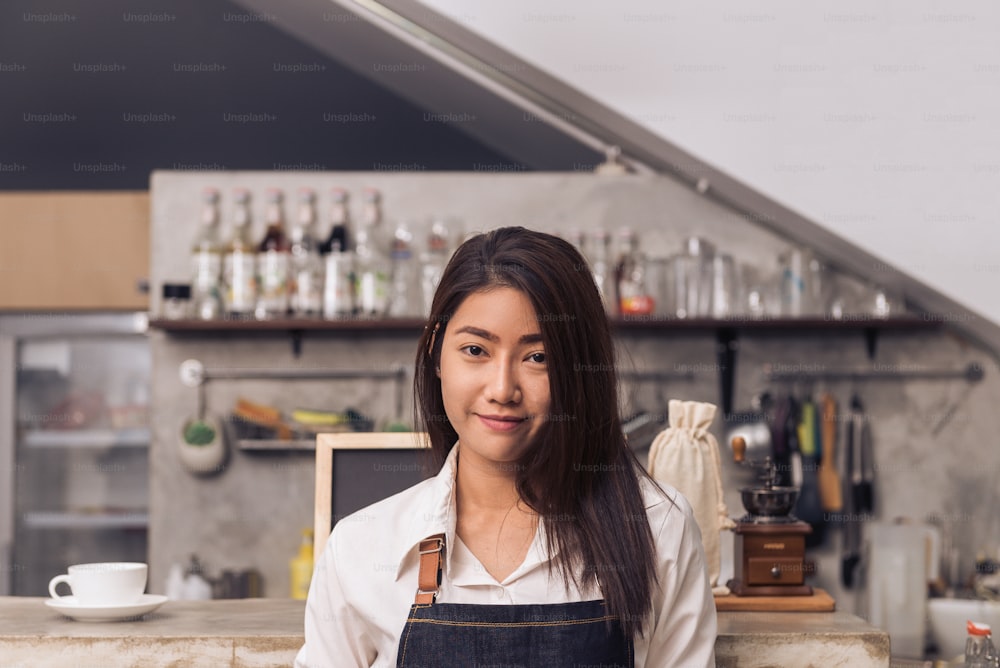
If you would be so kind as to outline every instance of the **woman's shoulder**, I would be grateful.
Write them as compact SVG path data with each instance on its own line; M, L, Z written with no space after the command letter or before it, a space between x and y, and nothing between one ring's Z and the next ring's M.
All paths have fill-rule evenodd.
M645 476L640 476L640 486L643 496L647 516L655 536L670 533L677 535L685 533L691 525L697 526L692 507L686 498L674 487L666 483L653 480ZM672 531L667 530L672 527Z

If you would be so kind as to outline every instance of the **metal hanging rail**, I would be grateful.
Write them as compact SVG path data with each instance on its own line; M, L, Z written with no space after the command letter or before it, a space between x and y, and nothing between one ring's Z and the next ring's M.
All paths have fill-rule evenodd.
M694 380L694 371L623 371L618 375L622 381L641 382L686 381L690 382Z
M963 369L928 369L920 368L916 365L874 365L869 368L841 369L828 369L820 365L780 365L780 369L773 365L766 365L764 372L766 380L776 382L790 382L808 380L853 381L954 380L963 380L970 383L976 383L984 379L985 371L981 364L971 363ZM820 368L793 368L782 370L786 367L803 367L816 366Z
M396 415L402 415L404 383L406 379L406 367L399 365L380 370L321 368L299 369L247 368L207 369L201 361L194 359L188 359L181 363L179 372L182 383L190 387L199 388L199 404L204 405L203 396L205 383L212 380L351 380L361 379L390 380L395 381L395 393Z

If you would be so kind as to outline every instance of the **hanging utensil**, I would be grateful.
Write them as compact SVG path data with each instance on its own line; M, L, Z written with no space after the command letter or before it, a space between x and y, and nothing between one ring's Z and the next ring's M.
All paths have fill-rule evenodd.
M801 458L802 478L800 493L795 513L798 518L808 523L814 530L805 537L807 546L814 546L822 543L824 532L823 510L821 504L817 480L817 467L815 433L816 407L809 399L801 405L801 419L797 429L799 452Z
M860 459L859 501L858 513L874 513L874 460L871 427L868 420L864 420L860 435Z
M783 396L776 403L770 421L772 457L778 474L778 484L785 486L792 486L796 485L791 476L791 453L789 445L790 433L794 432L793 424L793 404L790 397Z
M841 482L837 471L835 451L836 439L836 402L830 394L824 394L821 401L821 433L822 451L818 475L818 482L823 511L837 512L843 508L843 500Z
M861 499L860 487L862 478L860 456L860 433L862 425L863 407L857 394L853 394L850 404L850 420L848 424L847 440L845 450L845 507L844 542L842 551L841 580L845 589L851 589L855 583L855 571L861 559L860 547L861 541L861 516L859 506Z

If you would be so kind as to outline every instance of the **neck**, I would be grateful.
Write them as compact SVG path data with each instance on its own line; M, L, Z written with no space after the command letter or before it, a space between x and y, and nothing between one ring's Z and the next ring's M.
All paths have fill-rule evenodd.
M459 512L466 510L481 512L508 512L517 504L519 497L516 488L513 464L505 465L487 461L481 461L472 456L459 453L456 477L456 497Z

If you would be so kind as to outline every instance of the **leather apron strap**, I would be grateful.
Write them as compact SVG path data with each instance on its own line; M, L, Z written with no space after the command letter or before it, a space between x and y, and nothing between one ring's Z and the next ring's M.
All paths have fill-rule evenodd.
M414 605L429 605L435 602L441 580L443 551L445 546L445 534L437 534L421 541L419 547L419 561L418 588L414 601Z

